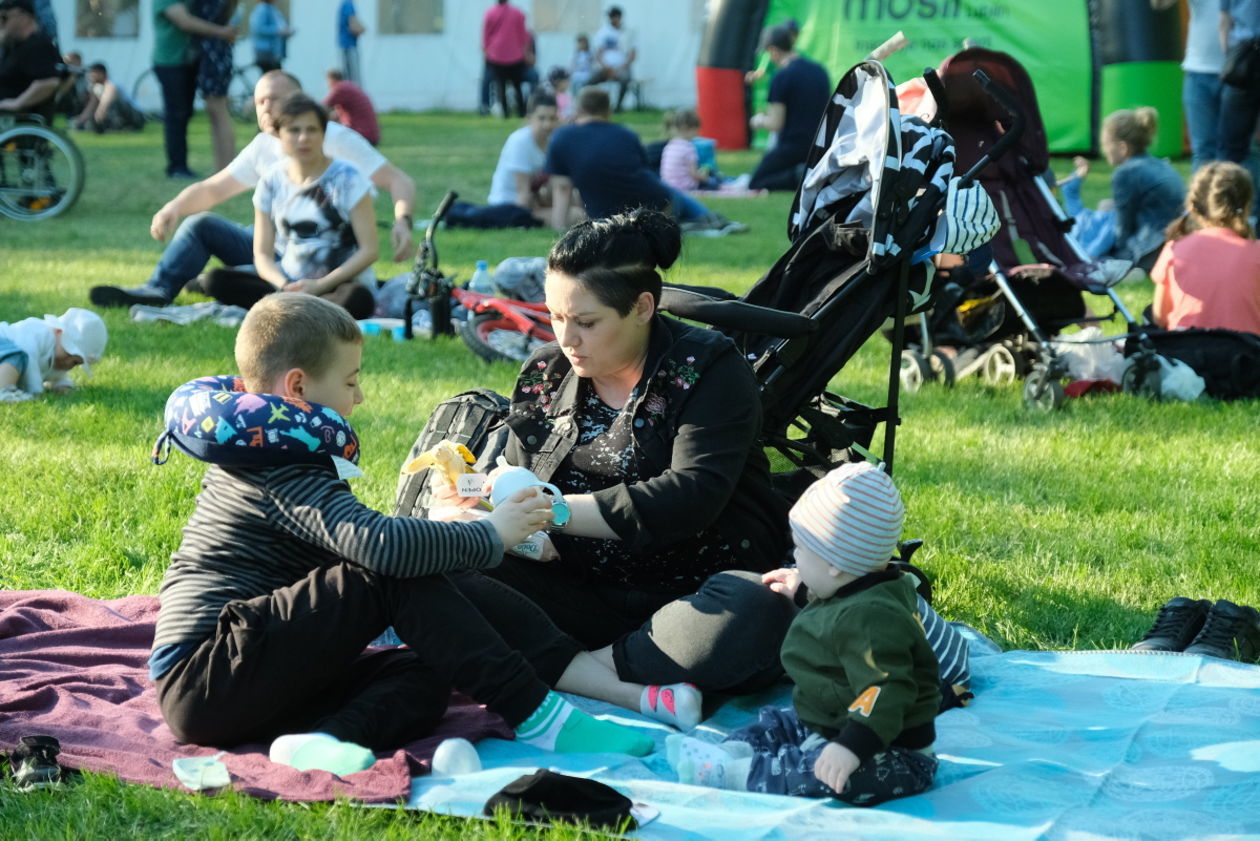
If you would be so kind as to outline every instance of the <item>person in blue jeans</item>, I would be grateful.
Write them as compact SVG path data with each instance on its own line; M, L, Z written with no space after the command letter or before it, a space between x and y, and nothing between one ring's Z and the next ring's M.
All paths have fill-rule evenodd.
M150 232L154 239L169 242L148 281L139 287L93 286L88 294L94 306L127 307L137 304L155 306L170 305L181 290L203 270L212 256L228 267L250 266L253 261L253 227L237 224L209 211L219 204L256 186L262 174L283 156L273 115L284 98L301 89L297 79L281 70L262 75L255 89L254 100L260 133L224 169L185 188L153 215ZM353 130L331 122L324 137L324 151L331 157L346 160L367 176L378 190L386 191L391 195L394 219L390 234L394 263L408 260L414 251L412 218L416 189L414 181Z
M578 191L590 219L602 219L640 207L667 211L679 222L683 232L712 237L746 231L748 226L727 219L684 193L663 183L658 174L650 168L642 143L632 130L610 121L611 103L607 91L597 87L586 87L578 95L575 124L562 127L554 132L548 146L545 169L550 175L553 226L560 231L568 230L574 189Z
M1220 77L1223 61L1223 54L1218 30L1220 0L1187 0L1188 18L1184 57L1182 62L1183 78L1182 100L1192 153L1192 171L1197 171L1204 163L1219 159L1218 128L1220 118L1222 87ZM1176 5L1178 0L1151 0L1151 7L1160 12Z
M344 75L346 79L357 84L362 85L359 64L358 39L367 30L357 14L353 0L342 0L337 13L337 42L342 54Z
M1238 87L1226 84L1222 85L1220 120L1218 132L1220 158L1247 166L1251 174L1254 185L1260 188L1260 165L1250 151L1260 117L1260 84L1253 83L1250 87ZM1222 48L1226 53L1240 42L1260 37L1260 0L1220 0L1220 36ZM1257 198L1253 208L1253 215L1260 216L1260 189L1256 189Z

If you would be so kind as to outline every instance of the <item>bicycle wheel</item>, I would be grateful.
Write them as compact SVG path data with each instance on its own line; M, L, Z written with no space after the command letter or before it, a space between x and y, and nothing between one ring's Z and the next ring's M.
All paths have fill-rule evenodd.
M518 331L513 323L494 310L471 315L460 327L460 333L465 342L475 354L489 362L501 361L524 362L536 348L546 344L542 340L530 337Z
M254 89L258 79L261 75L256 65L249 65L235 68L230 81L227 95L229 112L235 120L248 124L254 124L256 120L253 97Z
M161 122L164 118L164 112L161 86L153 69L149 67L137 79L133 86L132 93L132 100L147 118L154 121Z
M85 182L85 166L80 152L75 144L57 131L38 125L23 125L0 133L0 214L22 221L33 221L58 215L70 207L81 193Z

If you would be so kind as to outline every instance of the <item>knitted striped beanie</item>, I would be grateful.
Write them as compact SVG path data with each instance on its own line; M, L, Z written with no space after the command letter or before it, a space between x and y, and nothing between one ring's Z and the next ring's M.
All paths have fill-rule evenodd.
M789 517L795 543L808 549L839 570L859 576L884 566L895 552L904 520L904 508L900 495L889 476L869 462L843 464L811 485L792 508Z

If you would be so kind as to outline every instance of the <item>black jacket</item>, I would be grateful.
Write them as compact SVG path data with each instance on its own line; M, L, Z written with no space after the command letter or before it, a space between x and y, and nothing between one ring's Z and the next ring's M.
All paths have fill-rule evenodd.
M599 490L593 495L607 523L633 552L649 552L683 542L713 525L735 552L729 567L763 571L780 566L790 541L785 501L771 486L768 460L760 444L761 409L755 376L732 342L721 334L658 315L653 322L644 374L631 398L635 453L640 475L652 478ZM572 417L578 397L580 379L555 343L538 349L525 364L517 381L507 424L510 430L505 455L510 463L528 467L546 482L576 443L577 427Z

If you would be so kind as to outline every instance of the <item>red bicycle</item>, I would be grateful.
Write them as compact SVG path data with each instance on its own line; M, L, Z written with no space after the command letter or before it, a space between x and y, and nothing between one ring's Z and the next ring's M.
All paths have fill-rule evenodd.
M416 257L412 275L407 285L407 298L404 306L405 336L412 338L412 315L416 301L426 301L431 316L433 336L459 334L474 353L488 362L499 361L522 362L538 347L555 340L550 314L545 304L511 299L475 292L457 284L455 276L447 277L441 270L434 236L436 229L458 196L451 190L443 198L430 221ZM468 312L456 329L452 316L456 305Z

